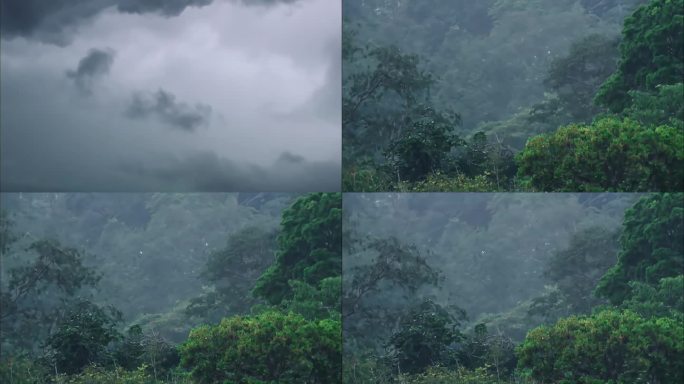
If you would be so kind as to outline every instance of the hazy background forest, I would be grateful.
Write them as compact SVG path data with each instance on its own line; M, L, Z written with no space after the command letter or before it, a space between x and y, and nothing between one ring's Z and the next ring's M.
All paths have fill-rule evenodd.
M82 193L48 194L5 193L1 195L2 306L0 378L3 383L100 383L215 382L318 383L339 381L341 367L340 288L341 258L341 194L226 193L204 194L130 194Z
M681 283L684 271L684 204L683 195L593 194L428 194L400 194L376 193L344 195L343 302L344 352L344 382L349 383L654 383L677 383L683 378L684 365L673 362L684 354L684 288Z
M344 0L343 13L343 190L348 191L626 191L680 191L683 175L676 170L683 167L684 87L684 2L675 0Z

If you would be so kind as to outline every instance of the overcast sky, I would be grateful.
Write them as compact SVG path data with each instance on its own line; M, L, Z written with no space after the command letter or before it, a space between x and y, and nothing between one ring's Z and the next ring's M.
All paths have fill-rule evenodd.
M340 189L341 114L340 87L341 2L328 0L66 0L2 0L2 14L0 140L2 161L0 178L3 191L327 191Z

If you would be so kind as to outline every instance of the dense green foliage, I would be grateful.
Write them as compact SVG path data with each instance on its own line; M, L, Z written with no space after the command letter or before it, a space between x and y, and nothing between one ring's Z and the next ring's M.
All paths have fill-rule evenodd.
M530 332L525 341L518 350L518 367L522 375L538 382L571 383L591 383L604 382L627 383L676 383L684 380L684 362L680 358L684 353L684 328L678 320L670 318L644 318L632 312L608 310L586 317L570 317L562 320L550 327L540 327Z
M290 286L292 290L292 298L283 301L279 307L286 312L294 312L302 315L307 319L339 318L340 316L342 275L322 279L319 286L313 286L301 281L297 280L290 281Z
M225 318L217 325L196 327L180 349L181 365L190 371L197 383L227 382L232 383L318 383L339 382L341 371L341 328L340 309L341 263L341 195L333 193L316 193L299 198L283 212L275 257L272 265L253 281L253 291L275 307L256 305L251 308L258 314ZM236 278L226 275L227 271L241 271L245 262L256 262L269 252L268 242L258 241L269 238L266 233L248 229L229 241L228 249L211 257L207 267L212 271L204 272L212 280L217 276L231 280ZM230 269L236 261L241 268Z
M597 292L610 300L614 305L618 305L631 296L630 282L641 282L655 287L659 284L662 278L673 277L684 274L684 194L657 194L641 200L626 212L623 228L620 240L620 250L616 264L606 274L597 285Z
M667 124L674 126L680 125L684 118L684 103L681 102L684 97L684 83L680 83L674 84L657 86L657 93L651 93L635 91L629 91L632 98L632 105L625 111L625 115L647 126L655 126Z
M631 292L631 297L622 303L622 307L629 309L645 317L666 317L681 318L684 313L684 280L684 275L681 274L675 277L662 278L657 286L639 282L630 282Z
M684 380L684 367L681 357L684 353L684 297L683 293L684 265L684 199L683 194L658 194L642 198L626 212L620 238L616 264L608 270L598 282L596 292L609 299L613 306L595 311L589 316L565 318L550 326L545 326L532 330L517 351L519 372L523 377L539 382L581 383L610 382L622 383L679 382Z
M680 122L672 125L644 126L630 119L605 118L588 125L571 125L561 128L552 134L540 135L529 140L524 150L517 155L518 169L518 176L522 185L529 189L540 191L678 191L684 189L684 123Z
M676 383L684 380L684 301L683 194L633 196L613 194L504 194L497 196L474 194L455 200L438 195L358 195L345 200L345 274L344 295L345 329L344 382L350 384L373 382L387 384L412 383ZM398 233L405 234L401 241L388 236ZM410 288L402 286L401 281L411 282Z
M452 118L438 113L429 108L425 108L416 115L412 124L395 140L390 143L386 153L388 164L392 173L396 175L397 181L405 180L412 182L422 180L428 175L438 170L449 168L449 153L451 148L460 144L460 139L452 134L455 124Z
M597 101L616 113L622 112L630 103L629 91L644 91L651 92L655 91L657 86L684 82L684 0L652 0L645 6L641 7L625 20L623 32L623 40L620 46L621 55L617 70L606 82L601 88L597 95Z
M254 290L255 294L263 298L272 304L279 304L293 294L288 282L292 280L300 280L317 287L323 279L339 275L341 270L341 193L317 193L298 200L283 213L280 233L278 237L278 251L274 262L257 281Z
M269 311L250 317L233 317L222 320L219 325L210 327L205 326L194 329L181 349L182 365L190 369L193 377L200 384L221 382L274 384L279 383L332 383L340 381L341 329L339 321L328 319L317 321L308 321L298 314Z
M341 195L320 193L295 198L273 194L246 194L242 200L236 195L127 195L106 196L78 194L36 195L2 195L3 201L11 208L12 216L1 211L3 279L2 355L0 359L0 381L10 383L120 383L143 384L180 383L325 383L341 381ZM183 284L182 274L201 281L202 288L169 287L165 295L158 294L166 287L154 287L151 291L163 300L175 299L175 304L161 313L146 313L128 305L129 316L108 304L107 296L116 294L105 281L131 284L127 290L149 295L144 288L156 274L170 274L177 284ZM104 263L95 255L61 245L55 240L36 239L43 227L53 236L91 247L93 242L133 253L134 258L114 253ZM276 303L251 295L258 283L267 282L275 276L284 279L288 289ZM144 260L153 245L180 257L179 246L192 260L167 259L175 266L188 265L192 269L177 271L159 263L158 255ZM223 248L198 249L220 239L226 243ZM98 223L100 212L115 214L106 224ZM181 238L195 235L198 227L202 230L196 242ZM144 281L128 280L128 274L145 277ZM142 237L146 244L141 248L133 248ZM167 284L169 276L159 277L159 284ZM57 223L71 222L71 229ZM279 229L274 218L281 216ZM196 226L188 235L182 231Z
M55 370L69 374L77 373L88 365L106 362L104 352L107 345L121 337L115 327L120 319L120 313L112 308L103 309L89 302L84 301L69 309L66 316L57 326L57 330L47 338L46 344L54 354L53 358Z
M138 369L132 371L128 371L121 368L116 368L112 370L105 369L95 366L90 366L83 370L80 374L68 376L58 376L55 383L62 384L89 384L93 383L110 384L143 384L154 383L153 378L150 374L146 372L146 366L142 366Z
M347 191L402 191L406 192L445 191L678 191L683 190L684 148L682 110L684 70L684 21L682 0L582 1L561 0L552 2L503 0L469 2L457 0L405 0L393 2L370 0L359 3L346 1L343 31L343 189Z
M439 365L448 365L452 363L455 357L448 351L448 346L461 340L462 336L457 329L461 321L439 305L427 299L418 306L410 310L401 320L397 330L390 338L388 344L390 348L390 358L399 373L418 373L430 366Z
M478 368L473 371L464 368L460 368L456 370L452 370L441 367L431 367L424 372L416 375L402 377L403 382L407 384L449 384L453 383L466 384L498 384L502 381L484 367Z

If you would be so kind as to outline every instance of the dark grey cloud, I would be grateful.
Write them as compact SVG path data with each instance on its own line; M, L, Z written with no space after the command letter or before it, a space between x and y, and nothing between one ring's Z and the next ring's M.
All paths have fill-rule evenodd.
M213 0L119 0L117 6L118 10L125 13L136 13L140 14L147 13L157 13L169 17L176 16L183 12L184 9L191 6L196 7L200 7L210 5Z
M288 4L297 2L302 0L236 0L239 2L245 5L252 6L270 6L280 4Z
M57 45L66 45L70 43L73 35L80 26L88 22L105 9L113 7L124 13L155 13L168 17L177 16L186 8L191 6L200 7L211 4L212 0L48 0L1 0L0 5L1 9L0 18L0 28L3 38L23 37Z
M109 73L109 71L114 59L114 50L107 48L105 49L91 49L86 56L82 58L79 62L76 70L69 70L66 72L66 76L74 80L75 84L83 91L89 93L93 84L96 79Z
M22 37L63 46L70 43L73 35L81 25L87 23L105 9L112 7L123 13L143 14L148 13L159 14L166 17L179 16L187 7L203 7L211 4L214 0L1 0L0 5L0 28L3 38L9 38ZM281 3L293 3L301 0L236 0L245 5L269 6Z
M112 3L108 0L57 0L53 1L35 0L2 0L0 4L1 9L0 18L0 28L3 38L9 38L20 37L31 38L58 45L66 45L70 40L69 36L74 32L77 25L91 18Z
M296 164L303 163L306 159L302 156L294 154L288 151L282 153L277 162L288 163Z
M170 158L163 164L152 165L135 162L121 164L120 169L128 175L152 184L158 190L187 191L257 191L272 192L339 191L341 174L339 163L331 162L311 162L298 155L284 152L275 163L268 167L237 163L211 152L199 152L185 158Z
M209 105L198 103L193 106L183 102L177 102L174 95L160 88L156 93L135 93L126 112L127 116L134 119L147 118L151 116L155 116L161 121L172 127L189 132L195 131L199 127L208 124L212 110Z

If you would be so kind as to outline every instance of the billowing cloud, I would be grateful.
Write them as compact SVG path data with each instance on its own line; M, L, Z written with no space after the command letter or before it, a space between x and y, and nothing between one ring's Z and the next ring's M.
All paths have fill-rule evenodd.
M104 0L42 2L29 0L25 5L3 1L3 12L8 5L34 14L26 15L20 38L3 37L0 58L0 157L0 189L10 191L259 191L286 191L339 190L341 148L339 114L339 60L341 4L327 0L310 0L267 2L269 6L248 6L237 0L216 0L204 6L188 6L173 17L173 6L157 1L119 11L122 0L103 7ZM47 44L38 36L52 28L66 30L70 38L68 45ZM207 2L175 2L171 3L200 5ZM91 90L89 97L83 97L83 89ZM93 13L97 4L101 12Z
M114 51L110 49L91 49L85 57L80 60L76 70L70 70L66 72L67 77L71 78L82 91L89 93L96 78L106 75L109 71L114 59Z
M211 106L199 103L191 106L183 102L177 102L174 95L162 89L154 93L135 93L129 106L126 112L127 116L131 118L146 118L150 116L154 116L171 127L190 132L203 125L207 125L211 114Z

